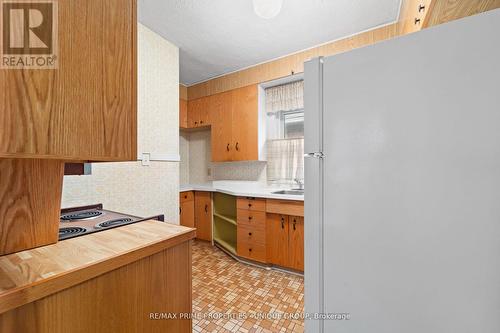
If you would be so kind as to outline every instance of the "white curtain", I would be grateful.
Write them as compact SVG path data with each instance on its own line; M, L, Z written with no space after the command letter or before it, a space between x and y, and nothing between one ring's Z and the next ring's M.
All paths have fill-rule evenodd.
M269 88L265 89L266 95L266 113L272 113L302 109L304 108L303 96L304 92L304 81L302 80L300 81L294 82L287 84L282 85Z
M304 180L304 138L299 138L297 139L271 140L267 142L267 177L269 183L284 184L294 184L296 179Z

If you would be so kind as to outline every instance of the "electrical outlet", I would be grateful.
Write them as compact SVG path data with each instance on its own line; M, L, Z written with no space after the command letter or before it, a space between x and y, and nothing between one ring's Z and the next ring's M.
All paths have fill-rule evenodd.
M142 156L142 166L150 166L150 153L143 153Z

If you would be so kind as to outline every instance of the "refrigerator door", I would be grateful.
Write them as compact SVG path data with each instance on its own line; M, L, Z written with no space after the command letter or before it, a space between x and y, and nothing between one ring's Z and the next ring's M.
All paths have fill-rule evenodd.
M421 333L465 332L500 333L500 38L500 9L367 47L324 59L323 86L324 109L323 210L324 312L329 313L350 313L350 320L324 320L324 332ZM317 290L306 284L306 306ZM307 260L315 260L316 253L308 252L306 259L306 282L310 274ZM310 209L306 213L306 227L310 227L314 213ZM308 245L317 239L313 231L307 229Z
M322 59L315 59L305 63L304 86L305 109L304 113L305 151L306 155L305 162L305 199L304 206L306 219L305 228L305 259L304 280L307 297L305 297L305 311L312 314L322 312L323 304L322 237L323 231L322 187L323 183L322 172L323 163L321 158L316 158L315 154L321 152L322 146L322 109L323 105L322 92ZM317 320L305 320L305 332L320 332L322 323Z

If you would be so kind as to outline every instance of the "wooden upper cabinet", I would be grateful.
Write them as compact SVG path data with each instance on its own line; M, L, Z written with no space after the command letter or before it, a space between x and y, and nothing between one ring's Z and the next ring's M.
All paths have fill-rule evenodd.
M213 108L211 109L212 121L212 161L216 162L258 160L258 94L257 85L254 85L211 96Z
M104 161L135 160L137 152L136 143L136 117L137 66L136 62L137 24L135 0L73 0L58 2L58 68L45 70L23 69L0 69L0 157L50 158L68 160L85 160Z
M179 99L179 127L184 129L188 128L188 103L187 101L183 99Z
M256 85L245 87L233 91L232 106L232 124L233 128L232 135L232 141L234 145L234 149L232 152L232 161L239 161L258 160L258 93Z
M232 104L233 96L232 92L225 92L212 96L211 117L212 117L211 134L211 145L212 161L219 162L231 161L232 153L234 147L232 142L233 128Z
M211 101L211 97L204 97L199 99L193 100L188 102L188 128L194 128L210 126L210 115Z

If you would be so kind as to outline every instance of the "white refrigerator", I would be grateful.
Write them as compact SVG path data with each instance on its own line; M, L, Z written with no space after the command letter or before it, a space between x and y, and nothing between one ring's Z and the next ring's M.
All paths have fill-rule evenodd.
M500 9L442 25L409 35L330 57L310 60L305 66L305 310L314 320L306 320L306 333L500 333Z

